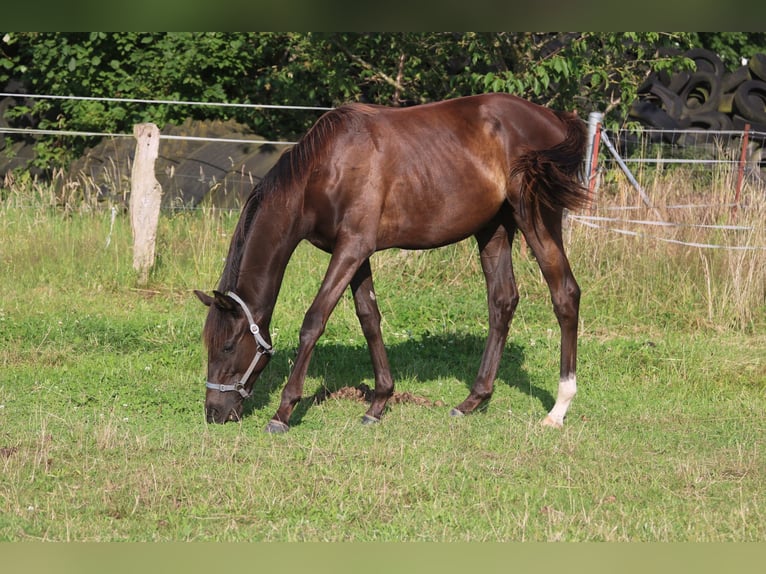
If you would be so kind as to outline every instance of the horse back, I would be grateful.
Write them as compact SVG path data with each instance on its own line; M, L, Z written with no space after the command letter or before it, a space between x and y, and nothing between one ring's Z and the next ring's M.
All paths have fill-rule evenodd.
M397 247L425 248L457 241L475 233L497 214L512 193L513 171L519 160L533 152L554 147L567 137L567 127L556 112L509 94L485 94L406 108L391 108L353 104L336 110L330 139L324 154L326 159L315 169L307 187L307 204L320 211L324 228L319 234L327 237L318 243L332 243L338 232L353 221L375 231L376 248ZM339 215L328 219L328 213Z

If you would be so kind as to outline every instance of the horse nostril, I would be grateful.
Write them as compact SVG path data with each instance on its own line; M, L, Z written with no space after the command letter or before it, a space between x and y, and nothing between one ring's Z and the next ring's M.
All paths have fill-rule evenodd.
M219 410L213 407L207 407L206 410L206 419L208 423L221 423L225 422L219 414Z
M226 422L239 422L241 419L241 409L235 407L230 410L228 416L226 420Z

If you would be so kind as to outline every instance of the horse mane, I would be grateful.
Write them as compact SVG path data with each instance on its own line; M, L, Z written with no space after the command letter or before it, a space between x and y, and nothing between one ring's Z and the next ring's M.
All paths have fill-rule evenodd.
M285 191L303 183L315 165L322 162L329 147L328 143L340 129L359 129L362 117L376 113L380 107L370 105L353 103L336 108L325 113L317 121L295 145L280 156L276 163L253 189L247 198L232 237L218 289L223 292L235 289L239 277L241 261L255 215L264 198L274 193Z
M319 119L295 145L280 156L276 163L256 185L247 197L231 240L225 263L218 286L220 292L234 291L237 285L243 256L252 228L252 224L263 200L272 194L286 192L304 183L314 167L326 157L330 141L340 129L360 129L360 118L376 112L376 107L359 104L348 104L327 112L323 115ZM231 334L232 324L228 317L229 313L217 312L210 312L203 330L203 339L209 348L220 347Z

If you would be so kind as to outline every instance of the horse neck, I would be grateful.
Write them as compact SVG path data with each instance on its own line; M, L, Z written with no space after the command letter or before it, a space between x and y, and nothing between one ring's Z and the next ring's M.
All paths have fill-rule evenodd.
M287 265L300 240L294 214L300 213L300 209L278 198L269 197L263 201L254 217L247 236L240 266L240 273L237 281L236 292L241 295L251 308L256 322L263 329L268 329Z

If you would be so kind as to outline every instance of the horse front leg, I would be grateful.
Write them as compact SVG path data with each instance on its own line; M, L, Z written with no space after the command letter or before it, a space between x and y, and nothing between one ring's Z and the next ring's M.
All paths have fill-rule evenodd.
M482 268L486 281L489 312L489 332L478 373L467 398L450 412L455 417L471 412L491 397L502 354L507 338L510 324L519 300L519 295L516 285L512 266L511 245L516 228L509 225L509 229L501 225L476 235L480 252Z
M316 296L305 316L300 332L298 351L293 369L282 392L279 408L264 430L270 433L282 433L289 430L289 420L295 406L302 397L304 384L311 357L317 341L324 331L329 317L360 265L370 255L366 253L357 257L358 247L347 249L338 246L334 252L322 283Z
M365 259L351 281L351 287L355 303L356 313L369 348L375 379L375 386L374 395L370 407L362 419L363 425L378 422L383 413L386 404L394 391L394 385L380 327L381 317L375 295L369 258Z

